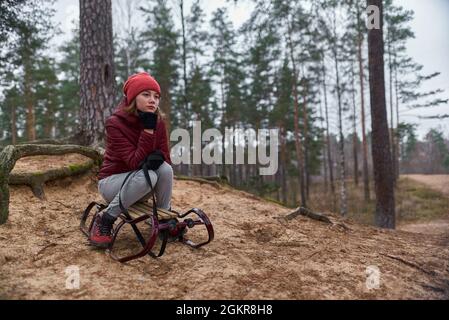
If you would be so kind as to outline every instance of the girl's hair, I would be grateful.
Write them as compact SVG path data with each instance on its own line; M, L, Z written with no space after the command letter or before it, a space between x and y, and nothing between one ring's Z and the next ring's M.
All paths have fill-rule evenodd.
M133 114L137 114L137 104L136 99L137 98L133 99L129 105L124 107L123 110L129 113ZM165 119L165 115L162 111L159 106L158 107L155 113L158 115L158 118L163 119Z

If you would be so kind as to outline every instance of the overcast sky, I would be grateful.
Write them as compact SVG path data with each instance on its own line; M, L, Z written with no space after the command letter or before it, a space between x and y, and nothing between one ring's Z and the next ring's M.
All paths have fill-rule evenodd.
M449 99L449 0L394 0L400 5L415 12L415 20L410 24L415 34L415 39L410 40L408 44L408 53L417 62L424 65L424 72L429 74L437 71L442 72L440 76L430 81L423 89L428 90L439 88L446 90L444 96ZM427 132L429 128L441 126L445 133L446 137L449 137L449 119L443 120L426 120L420 121L415 115L420 115L449 114L449 103L431 110L423 110L409 111L401 115L403 119L409 122L414 122L419 123L421 134Z
M449 0L393 0L398 4L415 12L415 19L410 23L416 38L409 41L408 46L408 53L418 63L424 65L424 73L429 74L438 71L442 73L439 77L431 80L422 88L424 91L439 88L446 90L444 97L449 97ZM431 128L440 128L444 130L445 134L449 139L449 119L443 120L421 120L416 116L421 115L449 114L449 104L437 108L414 110L401 110L401 120L419 124L418 132L421 137ZM77 0L57 0L55 5L57 10L54 20L60 24L63 34L54 41L59 44L63 39L68 39L72 25L71 21L79 19L79 5ZM225 5L230 8L229 15L236 27L240 26L249 16L251 9L250 1L240 1L236 7L233 1L219 0L204 0L203 5L205 11L209 16L217 8ZM185 6L188 13L192 0L187 0ZM175 0L167 0L172 4L176 3ZM113 0L113 6L120 0Z

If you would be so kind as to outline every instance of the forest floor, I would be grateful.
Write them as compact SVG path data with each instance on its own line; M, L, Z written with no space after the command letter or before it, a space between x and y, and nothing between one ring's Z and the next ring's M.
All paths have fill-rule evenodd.
M330 225L301 216L288 222L280 218L292 210L227 186L220 187L192 181L175 180L172 206L180 212L197 206L207 213L214 225L215 239L208 245L198 250L191 249L178 243L168 245L165 255L158 259L146 257L123 264L114 261L103 251L90 247L78 228L81 211L93 200L102 201L97 191L95 175L91 173L47 183L45 189L47 199L42 201L34 197L28 186L10 186L10 214L8 222L0 227L0 299L445 299L449 298L449 237L442 233L424 234L397 230L383 230L359 224L350 219L343 220L335 215L330 216L337 223ZM44 166L62 165L82 161L84 157L77 155L25 158L18 161L14 170L35 170ZM68 266L78 266L80 275L80 289L66 289ZM373 276L373 271L379 270L379 283Z

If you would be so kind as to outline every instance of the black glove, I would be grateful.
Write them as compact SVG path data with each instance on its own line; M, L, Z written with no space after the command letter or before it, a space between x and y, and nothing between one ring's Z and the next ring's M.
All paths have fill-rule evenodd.
M142 162L140 167L142 168L145 163L147 167L147 169L153 170L157 170L160 166L165 161L163 153L159 150L155 150L155 151L148 155Z
M152 112L143 112L139 110L137 110L138 116L143 125L145 129L155 129L157 124L157 114Z

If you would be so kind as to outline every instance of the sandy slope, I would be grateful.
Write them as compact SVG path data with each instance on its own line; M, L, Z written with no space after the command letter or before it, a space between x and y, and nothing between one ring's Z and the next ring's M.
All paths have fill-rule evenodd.
M89 247L78 229L80 213L91 200L101 200L96 189L96 182L91 174L75 179L67 179L46 185L47 201L39 201L26 186L11 187L10 221L0 227L0 298L13 299L114 299L350 299L354 298L363 299L443 299L449 297L449 254L448 239L443 236L381 230L360 226L350 221L344 222L350 230L303 218L286 223L276 218L288 213L289 209L259 199L247 193L190 181L175 181L173 201L175 209L183 210L195 206L202 208L212 220L217 235L210 245L199 250L192 250L178 243L169 246L165 255L157 260L147 257L125 264L114 262L103 252ZM79 290L66 290L66 267L76 265L80 270L81 282ZM375 265L381 272L379 289L368 289L366 268ZM24 159L17 166L17 170L27 166ZM68 159L59 157L57 161L62 162Z

